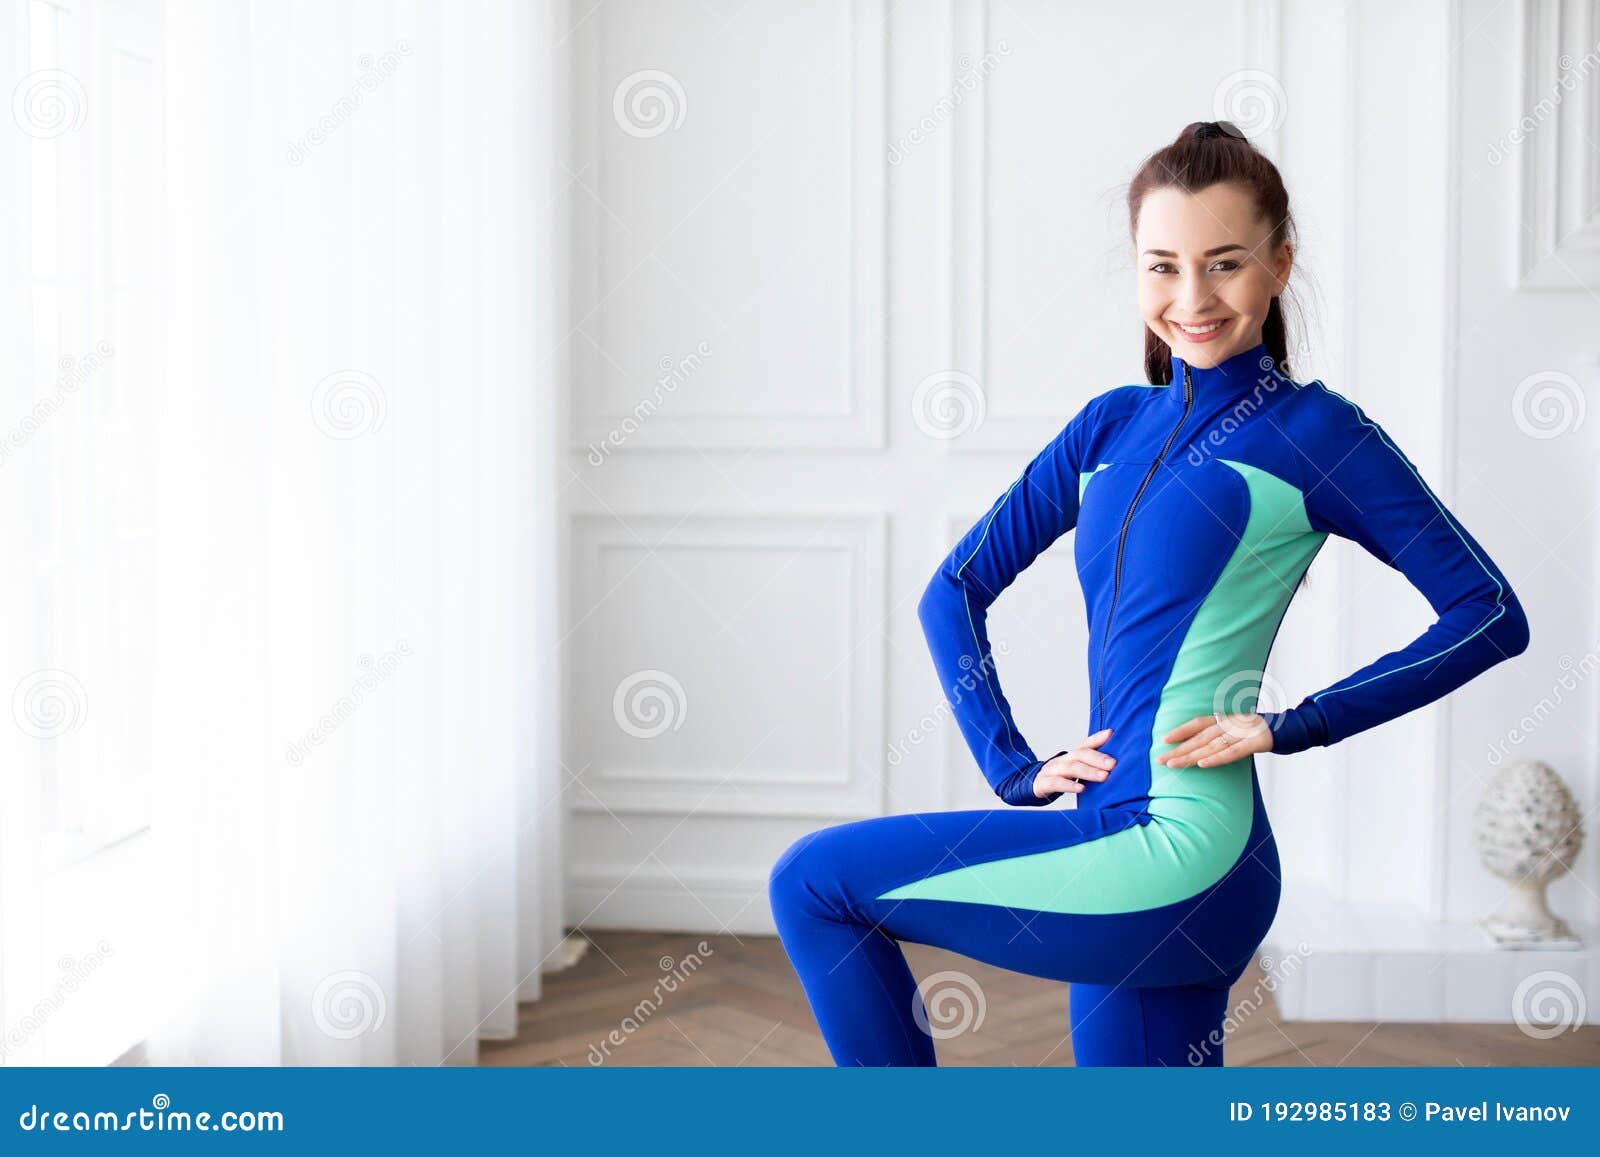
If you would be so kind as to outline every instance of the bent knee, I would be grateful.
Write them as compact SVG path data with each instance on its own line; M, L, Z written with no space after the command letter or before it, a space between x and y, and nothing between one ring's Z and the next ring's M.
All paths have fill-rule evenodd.
M837 839L837 826L815 830L800 837L790 844L774 863L768 874L767 887L769 901L775 918L781 921L785 914L806 910L815 911L824 904L824 885L831 876L832 848Z
M786 907L806 891L809 862L806 850L817 837L818 833L810 832L793 841L776 860L769 871L767 882L768 898L776 914L781 907Z

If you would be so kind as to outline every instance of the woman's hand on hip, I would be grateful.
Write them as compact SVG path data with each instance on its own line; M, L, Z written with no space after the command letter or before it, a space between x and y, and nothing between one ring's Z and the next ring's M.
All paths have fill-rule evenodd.
M1178 745L1156 758L1158 762L1169 767L1199 766L1212 767L1230 763L1252 754L1272 751L1273 737L1265 719L1261 715L1253 713L1211 714L1194 717L1163 735L1163 741Z
M1036 776L1033 787L1034 794L1042 799L1061 792L1080 793L1084 790L1084 781L1104 781L1117 760L1096 749L1113 733L1109 727L1088 737L1072 750L1060 753L1046 762Z

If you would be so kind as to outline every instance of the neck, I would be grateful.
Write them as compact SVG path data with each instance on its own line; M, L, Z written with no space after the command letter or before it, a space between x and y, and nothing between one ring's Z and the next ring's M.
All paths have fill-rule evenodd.
M1197 402L1230 400L1244 395L1257 388L1272 388L1287 381L1274 367L1265 343L1259 342L1254 346L1233 355L1214 366L1204 367L1189 365L1174 352L1171 357L1174 394L1181 400L1187 368L1191 388Z

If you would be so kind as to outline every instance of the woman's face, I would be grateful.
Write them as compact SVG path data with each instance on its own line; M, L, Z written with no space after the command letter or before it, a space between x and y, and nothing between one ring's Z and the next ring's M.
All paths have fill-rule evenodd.
M1288 281L1292 248L1285 242L1273 248L1268 240L1274 224L1258 217L1253 197L1238 184L1222 183L1191 193L1170 186L1150 192L1142 203L1136 233L1140 309L1147 324L1186 364L1207 369L1261 342L1269 306Z

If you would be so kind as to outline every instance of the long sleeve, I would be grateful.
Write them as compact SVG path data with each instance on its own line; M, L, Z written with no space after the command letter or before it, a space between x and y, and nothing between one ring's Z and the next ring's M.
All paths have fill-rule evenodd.
M1312 528L1354 540L1386 565L1399 571L1425 596L1438 620L1404 648L1389 652L1285 712L1263 713L1274 735L1273 753L1291 754L1313 746L1328 746L1438 700L1498 663L1527 649L1530 624L1503 572L1432 491L1387 433L1354 403L1316 383L1330 404L1317 408L1318 422L1296 436L1303 450L1306 513Z
M919 602L918 611L933 661L956 721L986 780L1006 803L1021 806L1045 805L1058 797L1041 798L1033 795L1032 782L1042 763L1019 733L999 681L986 628L987 609L1001 593L1044 549L1076 525L1079 499L1079 467L1092 401L1037 455L983 517L960 540L934 574Z

